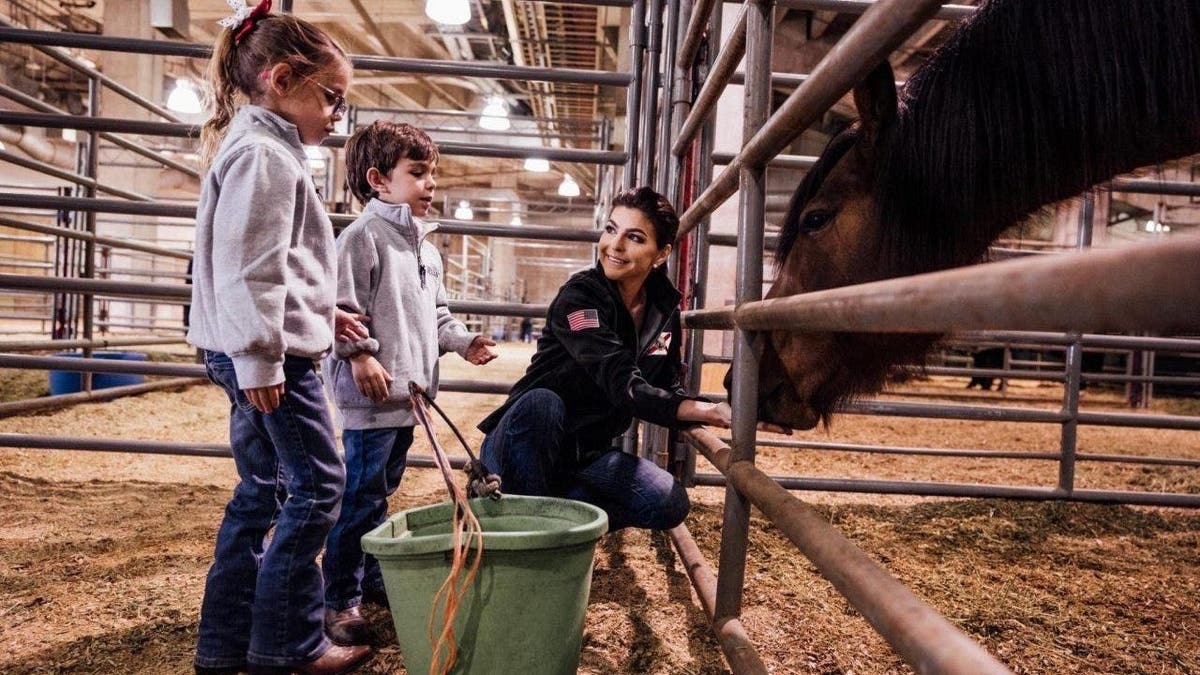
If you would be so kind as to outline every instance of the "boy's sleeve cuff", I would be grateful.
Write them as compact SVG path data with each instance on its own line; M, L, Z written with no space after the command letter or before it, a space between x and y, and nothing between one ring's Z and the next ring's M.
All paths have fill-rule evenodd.
M360 353L378 354L380 347L378 340L374 338L365 338L365 339L348 342L344 342L335 340L334 347L334 353L337 358L346 359Z

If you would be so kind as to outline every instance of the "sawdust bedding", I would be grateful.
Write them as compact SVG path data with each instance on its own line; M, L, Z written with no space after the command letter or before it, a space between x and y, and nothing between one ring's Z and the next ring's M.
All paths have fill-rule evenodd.
M803 493L804 498L918 595L1019 673L1194 673L1200 665L1200 512L1178 509L890 496ZM200 597L219 519L236 475L229 460L73 451L0 448L0 673L189 673ZM598 546L580 673L714 674L728 672L684 571L665 535L623 531L603 538ZM909 671L871 627L766 520L755 514L749 543L743 623L772 673L884 673ZM0 432L215 443L226 441L226 402L215 387L196 387L0 420ZM850 477L1052 486L1058 481L1056 462L913 457L766 447L758 462L771 474ZM798 438L872 444L1035 451L1057 450L1058 426L842 416L831 429L798 434ZM1200 458L1200 436L1197 432L1081 427L1079 451ZM1086 462L1077 469L1078 487L1200 492L1196 468ZM931 400L1055 407L1062 393L1054 387L1010 387L1007 393L963 395L964 381L947 379L908 382L896 393ZM717 558L723 491L694 487L689 527L711 566ZM444 500L444 488L434 470L410 469L390 507L395 510ZM385 612L370 610L378 654L363 673L403 673L402 656ZM469 428L502 398L445 393L438 399L477 446L480 434ZM528 347L504 344L503 357L485 376L512 380L528 360ZM1119 391L1088 391L1083 398L1089 409L1122 409ZM1156 411L1197 414L1196 401L1162 399ZM479 377L481 372L447 359L445 377ZM413 453L429 454L423 439Z

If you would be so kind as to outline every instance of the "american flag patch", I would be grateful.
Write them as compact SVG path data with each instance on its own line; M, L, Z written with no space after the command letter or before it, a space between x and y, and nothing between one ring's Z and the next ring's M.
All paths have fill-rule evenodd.
M567 319L568 325L571 331L577 331L596 328L600 327L597 310L593 309L583 309L572 312L567 315Z

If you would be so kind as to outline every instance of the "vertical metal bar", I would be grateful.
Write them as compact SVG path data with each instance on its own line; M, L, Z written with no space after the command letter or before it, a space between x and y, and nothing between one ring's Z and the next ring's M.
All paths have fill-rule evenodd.
M693 296L692 309L705 307L707 298L706 290L710 247L708 237L711 218L705 217L695 228L693 252ZM710 183L713 169L713 155L715 128L715 115L703 126L698 144L693 153L692 199L703 193ZM692 329L688 345L689 382L688 387L691 392L701 392L705 331L698 329ZM709 18L707 46L705 52L706 72L710 71L719 48L722 25L722 11L713 11ZM687 444L688 450L681 476L685 484L692 484L696 473L696 450L691 444Z
M667 0L667 16L662 51L663 76L661 104L659 114L656 153L656 170L653 183L656 190L674 203L672 195L671 174L667 166L676 164L671 154L673 118L678 73L684 69L677 68L675 61L676 50L678 45L679 22L682 2L678 0Z
M673 204L677 204L681 194L681 176L683 168L684 157L677 157L671 152L691 106L693 62L681 68L676 62L675 53L679 47L678 43L691 20L693 0L676 0L676 15L672 25L674 33L671 40L671 58L667 61L671 64L672 81L670 97L663 100L669 100L670 124L662 136L662 148L660 164L660 174L665 172L663 192Z
M631 56L630 66L632 79L628 86L626 112L627 125L625 143L627 156L622 183L624 189L629 189L635 186L637 168L638 164L643 67L646 33L645 24L647 0L635 0L629 29Z
M740 169L740 195L736 298L737 304L759 300L762 296L764 220L766 192L766 162L757 166L745 166ZM743 139L748 142L765 123L770 113L770 79L774 0L748 1L747 42ZM740 616L742 600L750 504L746 496L730 485L726 490L718 579L717 616L724 617ZM736 329L735 334L731 404L733 411L733 462L754 460L756 436L758 358L751 343L753 336L743 329Z
M1082 356L1082 348L1081 333L1072 332L1067 334L1071 342L1067 347L1065 357L1066 376L1063 409L1065 420L1062 424L1060 449L1059 488L1069 493L1073 490L1077 444L1077 435L1080 395ZM1081 205L1077 239L1077 250L1084 250L1090 247L1092 236L1092 225L1094 210L1094 193L1090 191L1084 195Z
M99 132L91 130L88 134L86 161L86 176L92 179L93 183L85 187L85 197L95 198L98 179L99 147ZM95 211L88 211L85 216L86 230L90 236L85 243L84 270L83 278L92 279L95 275L95 237L97 229L97 215ZM95 303L93 294L86 293L82 295L83 309L83 339L91 341L94 337ZM94 118L100 116L101 83L98 78L88 78L88 116ZM90 392L92 388L92 373L81 373L81 391ZM83 358L91 358L93 350L86 346L83 350Z
M642 97L641 132L640 153L643 157L638 166L638 175L637 186L652 186L655 168L654 163L656 153L658 97L661 80L661 64L663 13L663 0L650 0L648 19L649 27L648 52L645 67L646 76L644 82L645 87Z

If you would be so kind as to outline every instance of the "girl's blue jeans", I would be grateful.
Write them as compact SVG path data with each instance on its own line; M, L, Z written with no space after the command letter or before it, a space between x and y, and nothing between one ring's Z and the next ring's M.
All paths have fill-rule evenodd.
M561 397L547 389L535 389L527 392L510 407L482 444L481 457L488 469L501 476L503 493L563 497L591 503L608 513L610 531L630 527L669 529L683 522L691 506L685 488L666 471L649 461L613 449L584 465L575 463L575 439L563 429L567 412Z
M216 668L251 664L269 666L295 666L317 658L331 646L323 631L322 572L315 561L337 516L345 483L345 468L337 450L319 372L311 360L288 356L284 361L285 391L278 409L266 415L256 410L239 387L231 359L221 352L205 352L208 377L224 389L230 401L230 444L240 480L227 507L217 535L213 566L209 569L202 605L195 665Z

